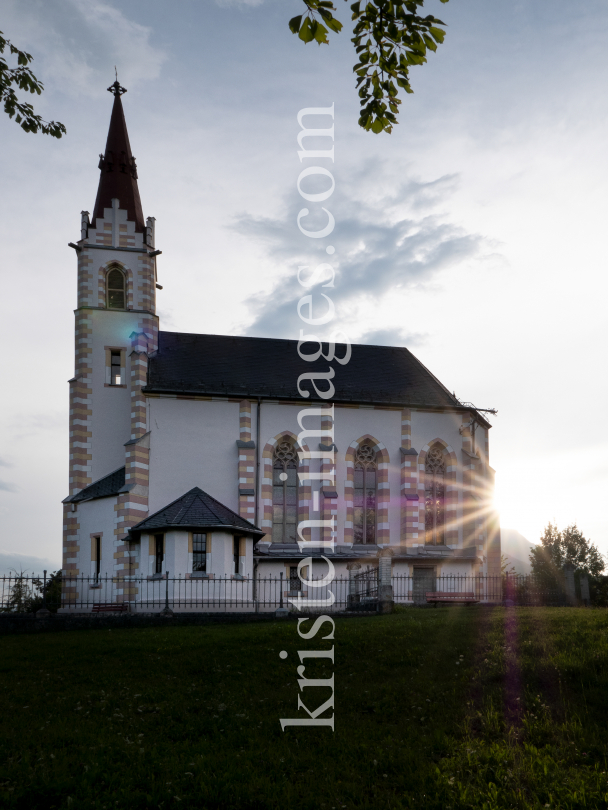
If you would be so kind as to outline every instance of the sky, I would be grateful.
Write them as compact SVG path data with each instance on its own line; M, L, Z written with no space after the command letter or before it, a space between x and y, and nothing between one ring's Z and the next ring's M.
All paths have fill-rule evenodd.
M117 75L128 91L123 100L145 216L156 216L161 329L293 338L298 336L296 269L323 260L326 241L307 239L297 229L298 110L335 104L334 231L337 321L351 341L407 346L459 399L496 410L489 444L502 525L536 542L549 520L563 527L576 521L582 532L608 554L608 517L604 506L607 477L605 339L608 100L608 5L596 0L573 6L563 0L519 0L501 4L478 0L430 1L423 8L447 22L446 41L424 66L410 70L414 94L404 97L394 134L374 135L359 129L347 4L336 2L344 30L329 46L305 45L290 33L286 22L301 11L301 0L183 0L171 4L157 0L0 0L0 31L34 56L33 70L46 86L43 95L33 99L37 113L65 123L68 134L60 140L29 134L0 114L0 319L3 383L0 393L0 553L61 565L61 501L68 493L68 380L73 374L73 311L76 301L76 259L67 243L79 239L80 210L92 210L98 180L97 157L104 148L112 100L106 89Z

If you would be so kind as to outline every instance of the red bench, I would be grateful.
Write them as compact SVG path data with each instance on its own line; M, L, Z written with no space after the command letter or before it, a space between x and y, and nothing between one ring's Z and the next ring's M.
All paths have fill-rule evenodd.
M476 598L474 592L427 592L425 594L427 603L432 603L436 606L440 603L455 603L474 604L479 602L480 600Z
M128 603L124 602L120 603L97 603L93 605L92 609L92 613L120 613L128 611Z

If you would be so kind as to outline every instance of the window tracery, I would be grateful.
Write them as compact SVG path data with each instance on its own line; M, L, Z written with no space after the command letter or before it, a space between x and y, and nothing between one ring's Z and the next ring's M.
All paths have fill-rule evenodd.
M445 545L445 478L446 474L445 453L444 448L436 442L428 451L425 464L425 515L426 545Z
M368 444L361 444L355 453L354 474L354 518L353 522L354 532L354 543L359 544L375 544L376 540L377 506L377 461L376 454L372 446Z
M298 505L297 488L297 478L298 456L293 443L289 439L284 439L275 446L273 458L273 510L272 543L296 543L297 509Z

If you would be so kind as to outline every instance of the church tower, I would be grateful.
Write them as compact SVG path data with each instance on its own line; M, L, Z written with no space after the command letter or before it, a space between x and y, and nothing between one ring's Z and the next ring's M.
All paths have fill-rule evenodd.
M127 91L116 81L109 89L114 98L105 151L99 160L100 178L92 218L86 210L81 213L81 234L77 244L69 243L77 251L78 267L77 308L75 312L75 373L70 382L70 449L69 496L65 503L64 538L64 570L72 575L89 571L78 571L79 531L77 505L71 498L87 487L124 468L124 482L116 511L115 541L118 552L129 527L146 516L148 507L148 463L146 401L140 390L146 383L148 355L158 350L158 319L156 315L156 254L154 236L155 218L144 219L137 181L137 167L131 151L121 97Z

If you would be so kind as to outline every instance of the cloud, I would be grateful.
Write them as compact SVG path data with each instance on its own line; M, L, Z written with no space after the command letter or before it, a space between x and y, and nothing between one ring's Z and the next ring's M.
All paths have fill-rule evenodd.
M67 418L65 413L60 411L53 412L44 412L20 415L14 418L12 425L12 433L16 438L21 439L49 431L54 432L67 430Z
M1 457L0 458L0 466L5 467L11 467L14 465Z
M230 7L240 6L251 7L255 7L261 5L265 0L215 0L215 4L223 8Z
M150 41L153 29L128 17L122 10L103 0L60 0L52 4L37 4L35 14L30 8L23 14L20 5L9 1L6 9L15 40L27 42L27 48L37 59L42 58L45 83L56 83L66 94L94 96L101 94L112 81L116 64L121 83L131 87L159 76L163 64L167 58L166 52Z
M33 572L40 575L46 569L49 573L61 568L60 561L12 552L0 550L0 577L22 572Z
M423 335L405 335L399 325L382 322L381 328L372 323L379 314L376 309L387 296L403 295L407 290L427 285L443 271L479 256L485 245L485 239L449 222L438 208L453 192L458 182L457 176L449 175L428 182L408 176L396 183L391 177L391 167L380 161L371 161L354 172L342 186L342 192L331 207L337 222L334 232L324 240L309 239L301 234L296 225L298 211L308 205L294 193L286 203L287 214L278 218L241 215L233 225L234 229L260 245L270 262L281 268L278 280L270 291L260 292L249 299L248 306L253 318L245 332L256 335L292 337L303 324L297 318L296 303L305 292L297 280L297 268L329 261L335 269L335 288L326 290L318 286L317 292L331 293L338 316L332 323L333 329L347 324L369 340L422 341ZM327 222L326 214L319 212L320 206L308 204L316 213L307 215L305 228L315 231ZM310 194L318 193L321 187L310 184L305 189ZM336 249L330 258L324 250L330 244Z
M5 491L7 492L14 493L18 491L18 489L14 484L7 482L1 481L0 479L0 491Z
M408 333L397 327L395 328L382 328L368 331L364 333L358 338L358 342L369 345L390 346L406 346L409 348L422 345L427 341L429 335L417 333Z

